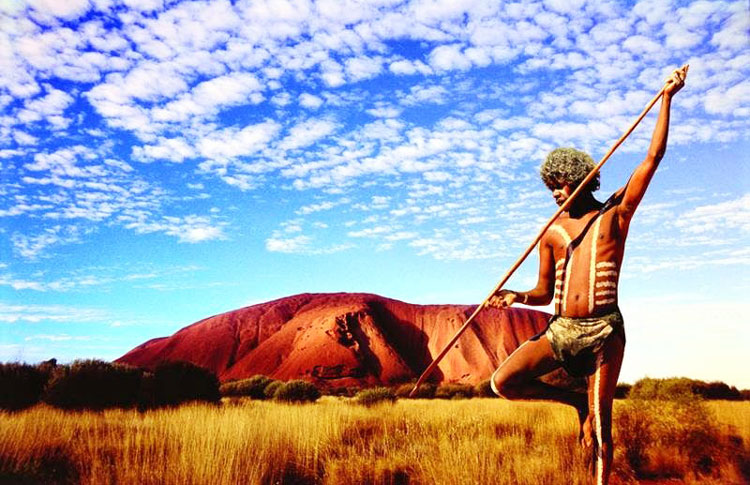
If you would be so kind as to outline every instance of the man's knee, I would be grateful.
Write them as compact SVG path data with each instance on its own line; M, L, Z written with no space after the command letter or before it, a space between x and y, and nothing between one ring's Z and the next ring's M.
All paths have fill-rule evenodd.
M502 372L500 368L492 374L490 381L491 388L496 395L505 399L514 399L519 397L517 385Z

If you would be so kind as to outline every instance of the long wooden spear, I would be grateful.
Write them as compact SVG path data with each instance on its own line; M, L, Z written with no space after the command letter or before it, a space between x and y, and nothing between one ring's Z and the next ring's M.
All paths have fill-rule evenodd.
M663 94L667 86L666 84L654 97L634 122L609 150L601 160L584 179L541 229L533 241L517 261L512 266L492 291L468 318L445 347L422 374L408 396L414 396L418 388L437 366L482 309L486 307L490 298L498 292L533 250L547 230L562 213L568 209L573 202L600 170L614 152L632 132ZM683 79L686 77L689 65L685 65L680 70L683 75Z

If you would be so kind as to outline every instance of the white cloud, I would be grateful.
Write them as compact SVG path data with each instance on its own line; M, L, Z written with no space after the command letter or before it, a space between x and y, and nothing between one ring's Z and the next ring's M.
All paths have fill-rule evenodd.
M355 82L372 78L379 74L382 69L382 61L378 58L358 57L354 58L348 59L345 64L346 71L350 79Z
M433 72L430 67L419 60L414 61L405 59L400 59L389 64L388 68L393 74L400 75L413 75L419 73L425 75L431 75Z
M441 85L425 86L418 86L420 85L410 88L410 93L402 98L401 102L406 106L417 105L427 103L442 104L446 103L446 98L449 93L447 89Z
M280 124L272 119L261 123L247 126L240 130L233 128L228 128L210 133L198 141L197 148L202 156L209 159L224 159L250 155L262 150L274 139L281 128Z
M133 158L141 161L164 160L180 163L186 159L196 157L196 150L188 144L183 138L174 138L168 139L159 137L157 145L145 145L141 147L133 147Z
M13 137L19 145L36 145L38 141L38 138L23 131L19 130L13 130Z
M28 0L28 4L37 12L43 15L49 15L67 20L74 20L81 16L90 8L90 4L89 0L68 0L64 1L50 0Z
M154 109L152 113L155 121L163 121L176 122L185 121L192 116L203 117L211 117L215 115L223 108L243 104L257 104L264 100L262 93L263 87L259 80L253 74L239 73L234 73L207 80L194 87L190 92L183 95L161 108Z
M706 112L713 114L732 115L740 117L743 116L750 116L750 80L745 79L730 87L725 89L721 87L710 89L706 94L704 104Z
M14 251L24 259L34 260L43 255L48 247L64 244L76 243L80 241L80 230L75 226L63 226L57 225L46 229L42 232L34 236L29 236L19 233L14 233L11 238Z
M267 239L265 243L267 250L271 252L294 253L304 252L310 249L311 238L304 235L302 235L290 238L284 238L278 235L276 235Z
M139 234L162 232L170 236L177 237L179 242L184 243L196 243L213 240L219 240L226 239L223 230L223 224L215 222L207 216L189 215L184 217L168 216L164 216L159 220L138 220L125 224L126 228L135 230Z
M429 55L430 66L438 71L459 70L466 70L472 67L472 61L462 52L461 45L457 44L451 45L444 45L436 47Z
M714 233L718 231L727 229L745 232L750 232L750 194L746 194L738 199L715 204L697 207L684 214L674 224L687 233Z
M68 122L53 117L62 115L65 110L73 103L74 98L67 93L57 89L52 89L46 96L39 98L27 100L24 108L18 111L17 116L22 123L29 123L41 120L46 119L53 124L63 128L67 126Z
M299 102L301 106L308 108L315 109L319 108L323 104L323 100L319 97L309 93L302 93L299 98Z
M292 150L308 146L326 137L335 131L337 127L336 123L330 120L322 119L310 119L296 125L289 130L287 135L279 144L279 148L286 150Z
M0 322L14 323L17 322L28 322L32 323L45 322L91 322L102 321L107 317L107 313L102 310L60 305L39 305L9 304L0 302Z

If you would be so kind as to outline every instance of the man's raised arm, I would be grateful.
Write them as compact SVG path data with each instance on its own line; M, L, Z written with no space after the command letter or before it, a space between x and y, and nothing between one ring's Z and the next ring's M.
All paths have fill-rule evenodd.
M671 99L683 86L687 71L686 67L674 71L668 80L664 91L660 110L647 155L643 162L636 168L624 192L622 201L619 205L620 224L622 228L626 230L635 211L643 197L654 174L666 150L670 117Z

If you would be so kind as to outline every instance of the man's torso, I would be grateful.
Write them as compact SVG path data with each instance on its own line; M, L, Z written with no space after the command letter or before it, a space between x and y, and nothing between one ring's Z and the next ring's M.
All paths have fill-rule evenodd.
M573 317L587 317L607 314L617 308L617 288L623 255L626 234L621 234L616 204L600 213L599 208L594 208L579 218L573 218L566 212L548 229L545 242L551 246L554 260L555 274L554 302L556 314ZM585 235L569 256L566 248L585 230Z

